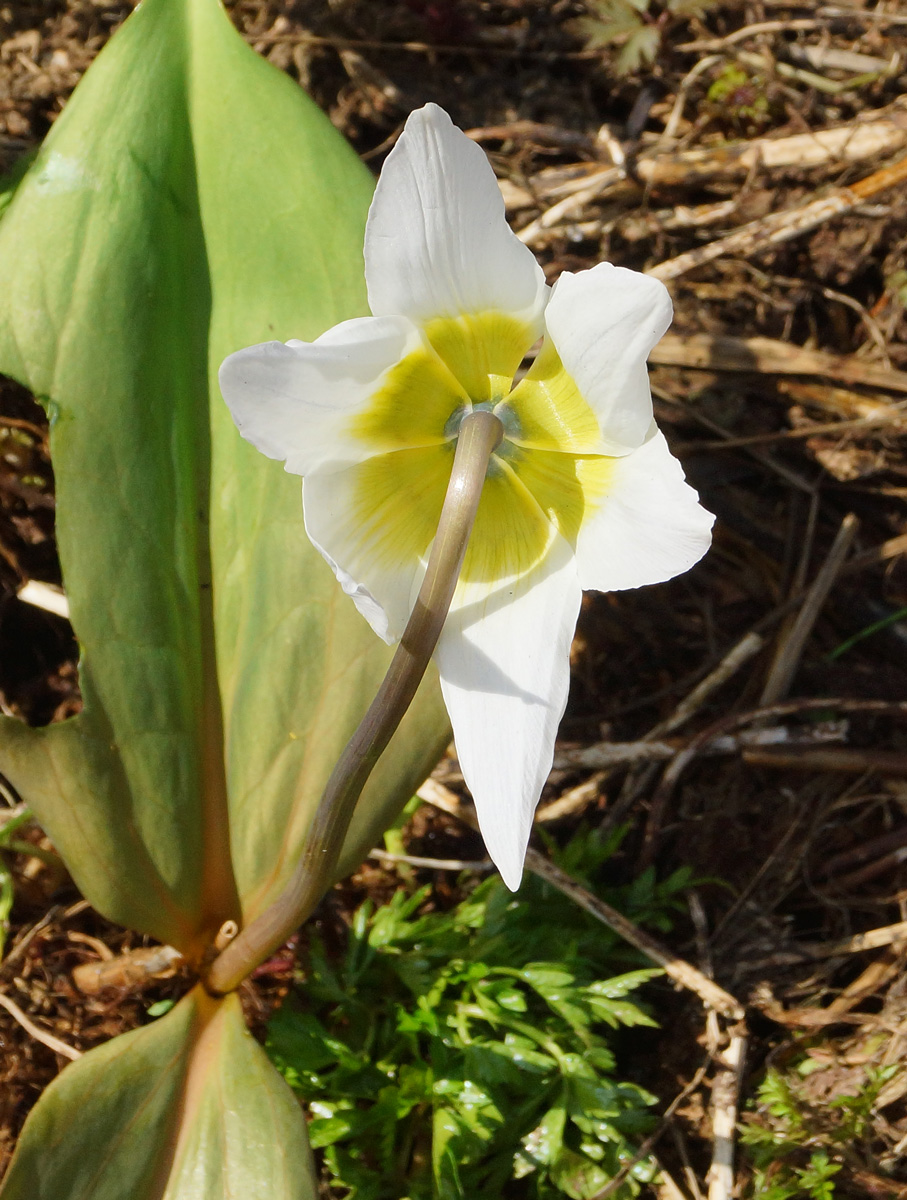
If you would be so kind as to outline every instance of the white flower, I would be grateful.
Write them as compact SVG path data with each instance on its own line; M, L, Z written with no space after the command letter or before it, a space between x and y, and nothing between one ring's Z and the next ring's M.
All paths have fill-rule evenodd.
M487 847L509 887L517 888L535 807L551 766L555 734L567 700L570 648L583 589L616 590L665 580L691 567L708 549L712 522L654 424L645 358L671 322L671 303L665 287L653 278L605 263L578 274L564 273L550 290L534 257L506 226L501 195L485 155L433 104L413 113L381 173L365 230L365 265L371 316L342 322L313 342L266 343L233 353L221 367L220 386L242 435L303 479L305 529L375 632L390 642L400 638L421 581L448 480L459 421L475 406L493 409L504 425L504 439L492 459L457 591L435 654L463 774L474 798ZM520 362L540 336L545 339L524 380L512 386Z

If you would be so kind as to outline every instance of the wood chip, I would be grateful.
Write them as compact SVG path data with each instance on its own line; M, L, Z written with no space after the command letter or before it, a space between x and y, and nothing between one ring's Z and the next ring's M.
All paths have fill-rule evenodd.
M94 995L106 989L132 989L157 978L168 978L174 975L183 961L183 956L170 945L136 949L128 953L96 962L85 962L74 968L72 974L74 984L83 994Z

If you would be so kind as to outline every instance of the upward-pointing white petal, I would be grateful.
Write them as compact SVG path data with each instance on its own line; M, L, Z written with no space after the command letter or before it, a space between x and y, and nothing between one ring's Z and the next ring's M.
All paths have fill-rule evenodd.
M474 800L484 841L506 884L514 891L519 885L535 808L552 764L556 731L565 708L569 684L569 652L582 597L573 552L561 537L557 535L542 565L526 575L489 593L488 586L471 585L458 594L435 653L444 700L452 723L459 763Z
M648 354L670 325L673 309L668 291L659 280L604 262L591 269L575 274L565 271L559 278L545 313L545 325L565 368L599 420L606 454L624 454L642 444L649 431L653 413L646 363Z
M287 471L304 475L317 468L342 466L362 460L375 451L365 442L347 435L351 419L366 409L380 384L383 375L407 355L424 345L420 332L404 317L356 318L334 326L313 343L295 341L262 343L233 353L222 363L219 374L220 388L242 436L271 458L285 461Z
M537 323L547 295L544 276L531 251L517 239L506 224L503 201L493 172L481 148L454 126L445 112L432 103L411 114L398 141L383 166L366 225L365 261L370 309L376 315L403 314L418 322L496 309Z

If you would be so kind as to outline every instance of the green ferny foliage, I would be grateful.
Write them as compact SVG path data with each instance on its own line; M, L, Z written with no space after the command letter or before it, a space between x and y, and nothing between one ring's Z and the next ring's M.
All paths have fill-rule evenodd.
M309 1131L342 1195L357 1200L446 1200L497 1195L514 1179L536 1200L592 1198L632 1158L638 1141L651 1124L651 1097L642 1087L619 1078L614 1051L615 1030L653 1023L632 995L659 971L631 969L635 960L610 932L534 877L513 897L497 879L484 882L450 912L422 911L428 890L398 894L374 913L368 903L358 910L342 957L336 962L316 937L309 953L304 1009L288 1004L271 1022L266 1050L314 1115ZM653 924L667 922L684 877L649 888L624 888L613 899L638 920L644 910ZM590 873L610 848L582 834L568 850L574 871ZM629 1198L655 1175L651 1161L634 1165L617 1194Z
M823 1101L811 1100L804 1090L804 1078L821 1069L821 1062L806 1055L788 1071L769 1069L757 1092L753 1106L740 1130L740 1139L753 1166L752 1193L754 1200L833 1200L839 1193L834 1181L846 1163L853 1162L872 1130L874 1105L885 1082L897 1071L897 1067L880 1068L867 1067L856 1089Z

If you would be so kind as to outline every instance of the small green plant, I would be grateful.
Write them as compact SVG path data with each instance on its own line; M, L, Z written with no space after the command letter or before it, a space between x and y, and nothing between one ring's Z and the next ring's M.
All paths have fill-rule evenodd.
M834 1178L844 1167L846 1154L853 1154L871 1134L873 1106L882 1087L897 1068L868 1069L850 1095L841 1091L820 1103L806 1095L804 1083L805 1078L823 1068L815 1059L806 1056L788 1073L770 1069L758 1089L755 1105L740 1133L740 1141L748 1147L753 1169L752 1200L792 1200L803 1197L813 1200L834 1200L836 1194Z
M758 126L764 123L770 115L770 104L766 89L766 81L762 75L749 73L736 63L731 62L726 64L713 80L707 92L707 100L717 106L738 122L748 122Z
M654 1024L645 1011L628 997L659 971L612 971L634 965L612 934L546 885L530 877L516 898L496 879L486 880L450 912L424 911L429 889L398 894L376 913L367 903L356 912L341 961L331 961L319 940L311 945L305 1010L290 1002L270 1023L267 1048L274 1062L314 1114L309 1130L313 1146L322 1149L338 1195L363 1200L444 1200L499 1195L509 1180L523 1179L521 1194L537 1200L566 1196L581 1200L594 1196L632 1156L640 1135L651 1125L649 1093L617 1076L611 1035L618 1028ZM648 877L619 896L625 910L666 920L686 876L658 886ZM610 849L589 835L579 837L567 853L574 870L583 875ZM636 1165L618 1195L630 1198L654 1175L651 1162Z
M649 0L591 0L587 6L590 15L575 22L576 30L590 50L619 46L620 50L614 66L618 74L628 74L654 61L660 47L665 26L671 18L687 18L700 15L709 7L709 0L668 0L664 3L651 5Z
M833 1178L841 1169L840 1165L831 1162L825 1151L815 1151L810 1155L808 1165L804 1167L782 1163L770 1164L766 1171L756 1171L753 1196L759 1200L798 1200L802 1197L807 1197L811 1200L833 1200L835 1193Z
M898 269L891 274L886 280L886 289L892 293L901 307L907 308L907 270L902 269Z
M9 930L9 919L14 901L14 878L8 855L23 854L56 864L59 860L56 855L15 836L33 820L31 812L20 804L12 809L0 810L0 959L2 959Z
M2 851L16 850L18 844L13 841L14 833L31 819L31 814L26 810L18 811L14 810L3 812L0 827L0 959L3 955L9 928L9 919L14 900L13 873Z

